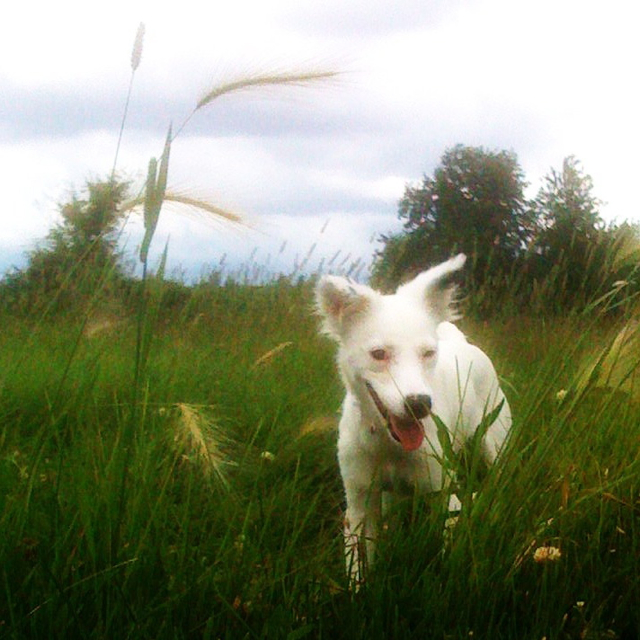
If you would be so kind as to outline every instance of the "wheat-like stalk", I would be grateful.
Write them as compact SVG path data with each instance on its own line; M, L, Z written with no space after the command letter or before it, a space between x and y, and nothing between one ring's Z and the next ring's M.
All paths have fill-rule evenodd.
M251 72L215 85L204 94L176 132L174 140L198 110L208 106L217 99L223 96L248 90L272 87L292 86L297 87L302 87L323 82L335 81L341 75L339 71L327 69L301 71L297 70L281 71Z
M292 72L279 72L255 73L219 84L210 89L197 103L196 110L205 107L221 96L250 89L278 86L296 86L300 87L316 83L335 80L338 76L338 72L331 70L318 70L320 71Z
M175 203L179 205L183 205L225 220L232 223L241 224L246 224L242 217L238 214L213 204L209 201L201 198L171 192L165 195L165 201Z
M139 26L137 31L131 56L131 67L133 72L135 72L140 64L143 48L143 44L145 32L145 25L142 21Z
M336 431L337 427L337 422L336 418L323 416L321 417L313 418L304 423L301 427L298 435L303 436L319 434Z
M279 344L265 353L256 360L251 367L252 371L256 369L260 366L270 361L287 348L293 344L290 340Z
M192 405L184 403L177 403L178 416L175 425L175 430L174 440L188 459L197 461L205 477L209 478L213 475L221 482L225 489L229 490L229 485L226 475L226 470L235 463L223 452L228 443L218 426L200 409Z
M141 61L145 29L145 24L141 22L138 28L134 42L131 57L131 73L128 90L119 132L111 175L111 180L114 180L120 148L121 144L128 112L135 74L138 67Z
M149 164L144 201L144 211L145 233L140 250L140 259L143 264L143 279L146 272L148 252L155 230L163 202L168 201L186 205L235 223L243 222L240 217L209 202L192 197L167 193L166 188L170 151L172 143L197 111L209 105L221 96L245 90L266 87L293 86L303 86L314 83L336 79L340 73L334 70L310 70L306 71L279 71L250 73L216 85L204 95L174 134L171 125L165 142L165 146L159 165L156 159L152 158ZM140 62L145 25L141 24L138 30L132 54L132 78ZM138 205L138 201L133 201L132 208ZM112 176L115 174L115 161Z
M184 206L187 210L195 210L206 215L232 223L248 226L241 215L218 206L208 200L171 191L165 191L163 199L163 203L172 203L180 206ZM145 199L144 195L141 195L122 204L122 211L134 211L144 205Z

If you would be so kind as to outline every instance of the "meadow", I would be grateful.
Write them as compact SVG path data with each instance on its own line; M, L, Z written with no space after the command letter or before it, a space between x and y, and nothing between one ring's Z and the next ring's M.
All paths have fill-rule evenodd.
M485 474L460 473L458 490L464 506L455 526L444 532L447 496L408 497L380 536L379 560L366 584L357 594L349 590L343 564L341 531L343 498L335 452L337 416L343 391L334 366L334 346L318 333L310 282L283 280L271 284L210 286L176 302L158 285L149 315L143 319L123 307L95 304L87 311L17 317L5 312L0 323L0 638L340 638L361 639L394 638L635 638L640 636L640 393L636 370L640 355L634 305L606 312L606 301L562 317L502 315L483 321L470 314L460 326L493 357L516 418L511 439L498 465Z

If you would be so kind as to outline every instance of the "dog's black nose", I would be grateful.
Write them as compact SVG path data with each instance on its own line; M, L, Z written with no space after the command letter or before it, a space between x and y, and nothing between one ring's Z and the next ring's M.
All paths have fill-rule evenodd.
M418 420L427 416L431 409L432 404L431 397L425 394L417 394L413 395L410 395L405 398L405 404L408 414Z

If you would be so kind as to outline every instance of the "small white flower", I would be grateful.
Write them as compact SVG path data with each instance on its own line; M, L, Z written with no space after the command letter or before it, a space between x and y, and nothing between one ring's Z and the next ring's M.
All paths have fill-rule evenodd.
M272 452L268 451L263 451L261 454L261 458L266 461L270 462L274 460L275 456Z
M456 494L451 494L449 498L448 509L449 512L452 513L460 512L462 508L461 502Z
M556 395L556 399L558 402L562 402L565 398L567 394L567 391L564 389L559 390Z
M561 551L559 548L551 546L544 546L536 549L533 555L534 561L538 563L554 562L560 559L562 555Z

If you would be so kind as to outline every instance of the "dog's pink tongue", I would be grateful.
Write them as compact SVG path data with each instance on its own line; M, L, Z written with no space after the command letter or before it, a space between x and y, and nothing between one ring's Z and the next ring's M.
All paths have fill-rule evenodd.
M400 442L405 451L413 451L419 448L423 441L424 437L424 433L423 428L420 422L414 419L404 419L391 415L390 421L393 432Z

